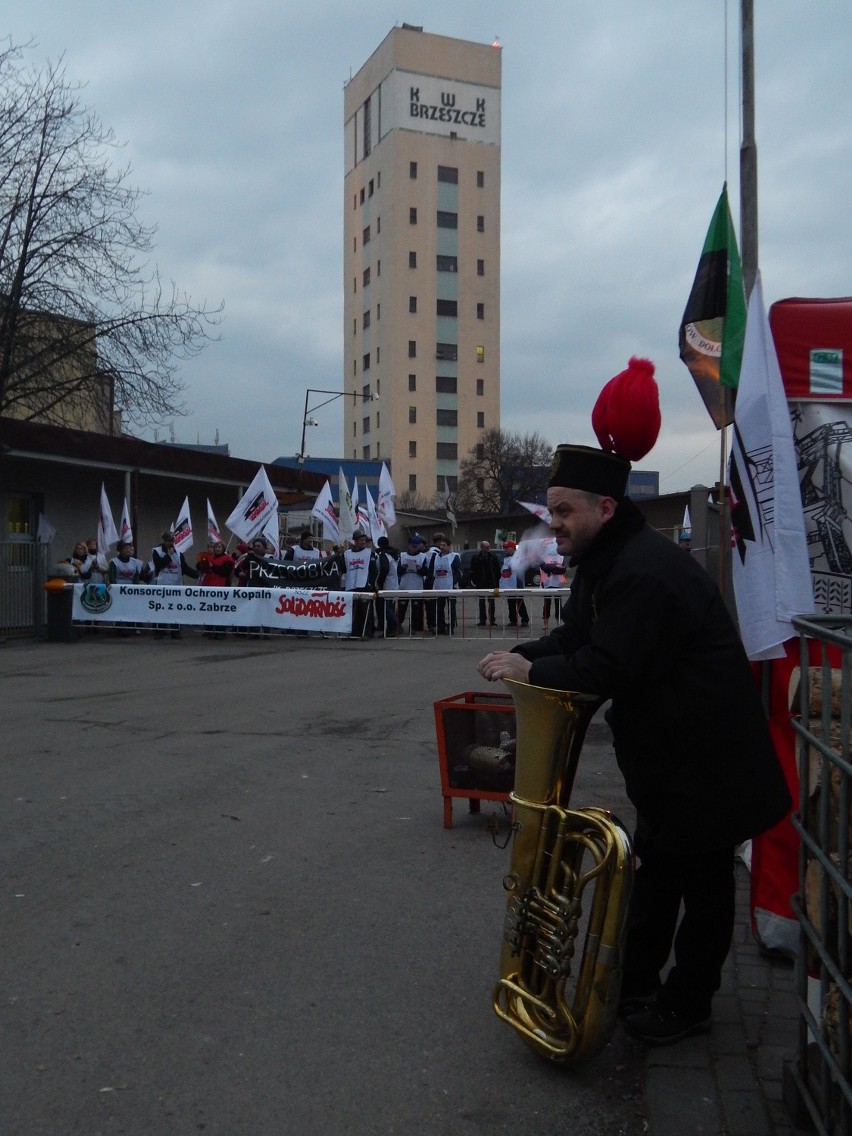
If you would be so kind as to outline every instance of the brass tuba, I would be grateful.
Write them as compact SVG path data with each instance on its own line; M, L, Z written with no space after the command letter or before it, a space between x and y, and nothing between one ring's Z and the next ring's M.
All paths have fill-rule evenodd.
M500 978L492 995L496 1014L514 1027L538 1054L557 1063L575 1063L604 1045L615 1024L620 988L626 917L633 877L633 854L628 833L608 811L594 808L576 811L567 808L583 741L589 722L602 701L594 695L553 690L505 679L516 707L517 755L513 793L514 833L510 873L502 880L508 895ZM575 947L582 933L582 954L575 960Z

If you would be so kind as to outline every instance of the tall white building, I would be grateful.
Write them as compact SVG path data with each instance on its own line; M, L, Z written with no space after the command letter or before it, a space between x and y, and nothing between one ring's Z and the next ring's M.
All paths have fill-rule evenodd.
M460 463L478 443L484 430L500 425L500 176L501 48L424 33L421 29L404 25L393 29L345 88L344 275L344 389L357 397L344 400L344 456L389 462L397 493L410 490L430 500L444 491L445 477L453 488Z

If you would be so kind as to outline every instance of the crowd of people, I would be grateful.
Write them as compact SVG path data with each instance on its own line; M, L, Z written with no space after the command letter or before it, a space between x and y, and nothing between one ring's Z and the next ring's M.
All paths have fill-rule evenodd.
M509 555L501 563L487 540L480 543L463 580L461 558L444 532L433 532L430 542L418 532L411 533L406 549L397 550L384 535L373 546L366 531L356 530L345 548L335 544L326 554L317 547L312 532L306 528L298 537L288 535L280 552L260 536L248 544L240 542L232 553L222 540L212 541L193 564L175 547L174 532L166 531L146 561L137 556L133 541L122 541L110 560L99 555L96 538L78 542L68 559L83 582L181 585L188 577L202 587L251 587L260 579L251 566L264 559L301 564L327 557L337 560L342 590L357 593L353 617L353 637L369 639L376 635L390 639L403 634L407 618L409 634L452 635L457 626L457 597L445 595L466 587L498 590L523 588L529 574L515 572ZM552 541L537 571L543 587L566 586L565 564ZM508 625L527 627L531 619L523 599L512 595L507 597ZM479 597L478 628L497 625L495 596ZM180 627L156 628L155 634L180 637ZM376 592L411 592L405 599L376 597ZM550 617L551 599L545 598L543 608L544 626ZM223 630L206 630L209 637L223 637ZM517 546L507 541L503 550L511 554ZM554 599L557 621L560 613L560 599Z

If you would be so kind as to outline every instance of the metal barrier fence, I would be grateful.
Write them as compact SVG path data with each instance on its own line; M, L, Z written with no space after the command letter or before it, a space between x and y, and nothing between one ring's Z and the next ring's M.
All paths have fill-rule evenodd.
M0 638L27 637L41 634L45 623L45 601L44 588L49 566L53 562L49 545L34 542L30 540L9 540L0 543Z
M800 717L796 721L801 804L792 821L801 839L799 891L792 901L799 924L801 944L797 965L796 985L800 1016L797 1055L788 1072L788 1111L810 1121L820 1136L850 1136L852 1132L852 1086L850 1082L850 1052L852 1048L852 920L850 916L852 857L850 838L852 791L850 756L850 715L852 711L852 620L848 617L809 618L793 621L801 637Z

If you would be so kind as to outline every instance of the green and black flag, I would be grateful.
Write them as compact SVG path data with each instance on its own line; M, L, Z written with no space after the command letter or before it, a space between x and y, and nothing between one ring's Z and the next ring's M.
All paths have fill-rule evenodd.
M746 313L741 264L725 184L713 215L679 331L679 353L690 372L716 427L720 429L733 421L735 394L739 379L745 331Z

